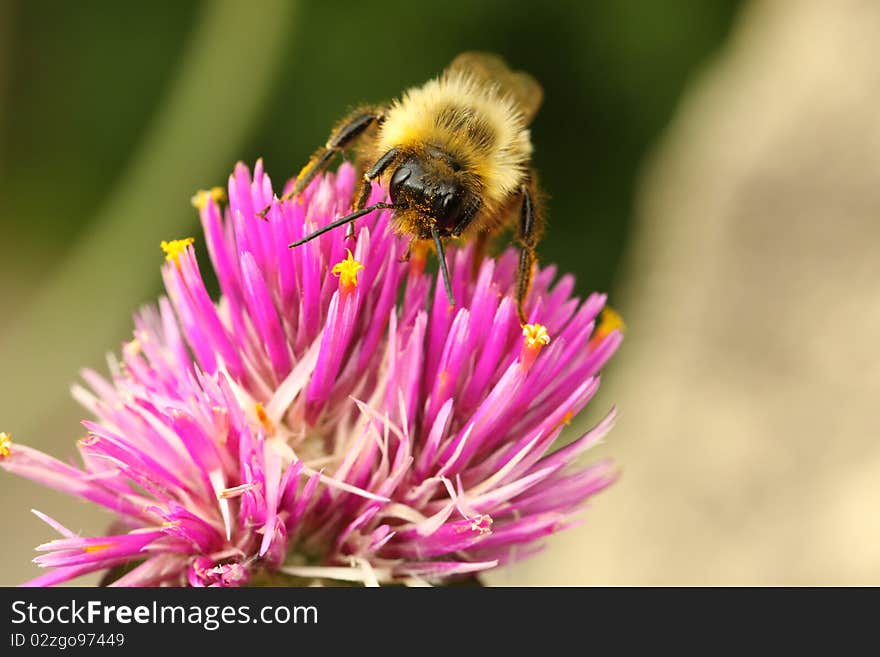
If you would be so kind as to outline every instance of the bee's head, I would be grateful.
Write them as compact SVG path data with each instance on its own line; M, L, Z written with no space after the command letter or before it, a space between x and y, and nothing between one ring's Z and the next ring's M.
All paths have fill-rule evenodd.
M469 224L479 204L463 182L460 167L447 155L434 149L428 149L422 154L415 154L403 160L393 173L390 183L390 197L395 206L417 210L431 223L436 224L440 236L458 235ZM431 237L427 226L426 233L419 236L424 238Z

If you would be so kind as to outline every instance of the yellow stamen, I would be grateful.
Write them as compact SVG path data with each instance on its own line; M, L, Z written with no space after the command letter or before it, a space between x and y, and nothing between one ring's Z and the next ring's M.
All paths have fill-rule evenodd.
M0 432L0 459L4 459L10 456L12 452L11 445L12 447L12 439L10 434L6 432Z
M520 357L520 363L524 370L528 371L531 367L543 347L550 343L550 336L545 326L536 323L522 325L524 339Z
M141 342L136 338L132 340L123 344L123 351L126 356L133 357L138 356L141 352Z
M488 515L484 515L473 518L472 519L470 530L478 532L482 535L491 534L491 528L493 524L493 519Z
M255 406L256 415L264 429L266 435L271 435L275 433L275 427L271 420L266 413L263 404L258 401Z
M245 493L256 488L256 484L250 483L243 484L230 488L223 489L218 494L218 499L227 500L236 498L241 496Z
M98 544L86 546L83 550L87 553L91 553L101 551L112 547L112 544Z
M87 435L78 439L77 444L81 447L91 447L99 442L99 438L94 435Z
M191 198L191 204L196 208L200 210L205 208L207 205L209 200L213 200L217 204L226 201L226 192L224 188L217 186L212 188L209 190L199 190Z
M614 331L619 330L622 334L626 329L625 324L620 314L608 305L601 311L600 320L595 332L595 337L601 339L607 336Z
M545 326L536 323L534 324L527 324L523 325L523 335L525 338L524 342L526 347L532 350L539 350L544 346L550 343L550 336Z
M330 272L340 278L340 286L345 291L352 291L357 287L358 281L357 279L359 271L364 269L364 265L358 261L354 259L350 250L346 248L347 254L347 258L334 265Z
M167 262L173 262L179 266L179 262L178 258L181 253L185 252L186 248L194 243L194 238L190 237L189 238L179 239L168 241L162 241L160 245L162 249L165 253Z

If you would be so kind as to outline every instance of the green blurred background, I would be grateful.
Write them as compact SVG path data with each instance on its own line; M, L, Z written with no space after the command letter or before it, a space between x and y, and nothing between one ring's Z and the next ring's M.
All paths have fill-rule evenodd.
M602 289L621 301L631 328L596 413L616 399L622 408L621 424L601 451L622 463L625 477L591 509L585 529L501 583L859 583L880 580L876 514L880 449L872 406L880 389L880 363L874 353L857 353L855 333L880 321L861 309L880 307L879 272L858 266L855 248L875 248L880 166L865 153L880 153L880 128L857 108L877 107L877 5L856 0L700 0L569 2L296 2L280 0L124 3L108 1L0 0L0 241L4 245L0 308L0 430L65 459L71 452L81 413L67 393L81 366L102 367L103 354L130 335L131 311L161 294L159 240L199 233L189 197L198 188L224 183L235 162L263 159L276 184L295 173L351 105L388 99L438 73L460 50L494 50L541 81L546 99L533 126L535 161L549 198L549 224L539 257L577 275L579 293ZM12 584L31 574L31 548L51 533L27 512L34 505L79 531L101 531L105 516L23 482L0 475L0 494L9 531L0 584Z
M727 34L737 2L689 0L654 3L632 0L609 2L464 2L418 3L389 0L382 2L312 2L292 10L273 2L254 2L247 11L280 12L272 28L282 36L255 33L236 37L239 63L272 69L266 87L254 90L246 83L208 89L216 113L227 113L255 91L261 98L235 132L207 134L209 140L230 144L226 159L199 163L200 185L222 184L236 158L250 163L261 156L278 182L296 172L333 123L352 104L385 100L437 73L462 49L499 51L514 65L532 72L544 85L547 99L534 125L535 160L550 198L550 226L541 256L579 274L581 291L611 288L631 212L633 186L641 158L670 117L685 82ZM0 145L0 212L4 240L41 264L32 275L48 274L54 261L88 235L89 224L122 178L169 101L169 89L190 54L194 34L216 9L211 2L154 2L148 3L28 1L2 0L0 54ZM179 157L149 163L180 179L191 179L193 158L215 152L210 143L181 141ZM185 235L195 230L195 216L181 196L175 216L164 221ZM159 289L157 275L142 297L149 300ZM155 260L153 243L133 245ZM264 38L272 41L270 63L262 52ZM209 126L219 121L209 114L198 119Z

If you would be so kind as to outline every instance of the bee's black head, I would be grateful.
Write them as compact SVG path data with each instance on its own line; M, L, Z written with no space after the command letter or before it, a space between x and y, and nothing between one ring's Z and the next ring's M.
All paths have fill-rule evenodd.
M457 174L459 169L445 154L428 152L424 155L414 155L404 160L395 170L390 181L390 194L392 202L397 206L416 209L424 215L429 222L436 224L439 234L444 237L460 234L467 226L475 213L477 205ZM426 232L421 238L430 237L430 232Z

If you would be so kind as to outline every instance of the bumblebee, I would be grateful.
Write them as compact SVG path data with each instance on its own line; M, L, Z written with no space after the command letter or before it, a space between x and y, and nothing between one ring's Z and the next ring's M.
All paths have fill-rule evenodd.
M444 239L455 238L485 240L505 228L513 227L520 250L516 296L520 322L527 323L524 307L536 262L535 250L543 227L536 178L530 163L533 148L528 127L542 102L543 90L530 74L510 70L501 57L486 53L470 52L459 55L440 76L405 92L400 98L386 105L359 107L335 126L325 145L317 150L300 173L288 197L297 196L336 154L353 147L362 183L352 214L339 218L290 246L295 247L346 223L352 237L354 220L375 210L392 208L394 230L411 238L410 245L434 242L449 303L454 302L444 251ZM392 203L381 202L367 207L372 181L385 179Z

